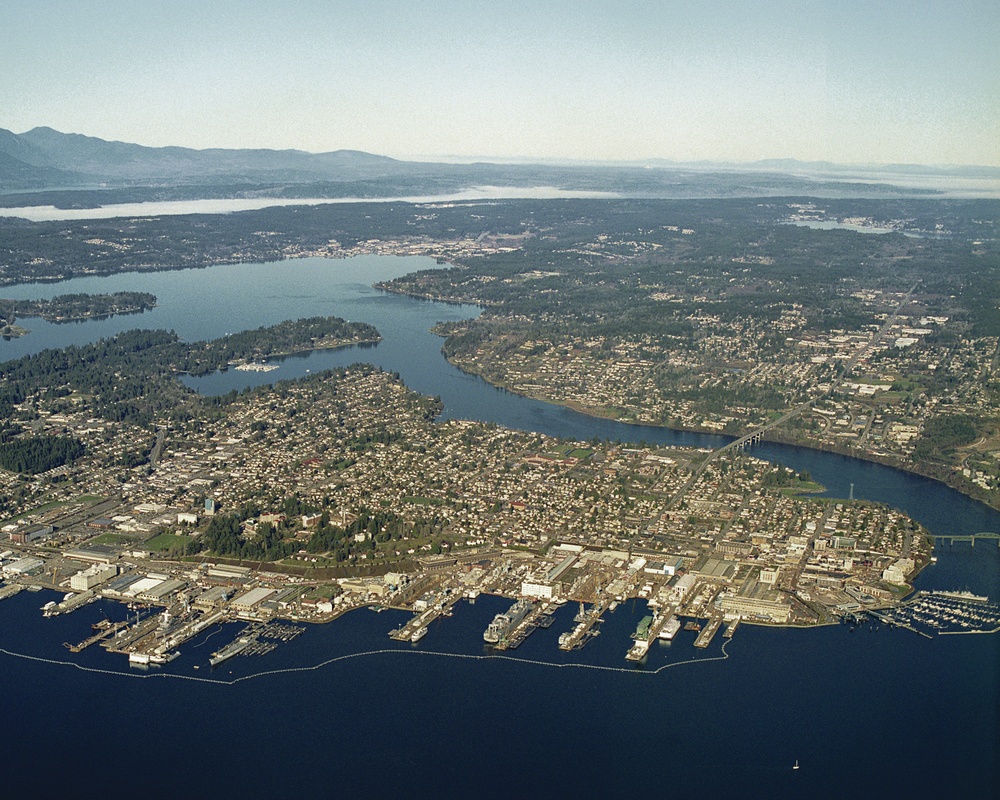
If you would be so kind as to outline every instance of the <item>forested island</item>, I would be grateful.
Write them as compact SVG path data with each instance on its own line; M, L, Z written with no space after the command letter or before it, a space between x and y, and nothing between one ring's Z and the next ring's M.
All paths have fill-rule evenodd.
M0 336L13 338L29 332L14 323L18 317L39 317L49 322L62 323L101 318L117 315L140 313L156 306L156 297L150 293L124 291L111 294L64 294L48 299L24 300L0 299Z

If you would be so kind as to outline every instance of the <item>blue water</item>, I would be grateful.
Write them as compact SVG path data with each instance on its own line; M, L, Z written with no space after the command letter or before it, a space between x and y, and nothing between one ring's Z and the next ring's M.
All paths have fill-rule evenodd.
M0 653L0 686L5 687L2 785L15 796L91 790L102 795L283 797L298 793L375 797L391 793L421 797L619 797L626 793L702 797L997 797L1000 636L948 636L927 640L902 630L835 627L802 631L742 627L724 650L720 636L707 651L693 649L693 634L681 633L671 645L656 644L642 668L629 668L623 658L644 604L628 602L606 618L601 635L580 652L564 655L554 644L576 610L565 606L552 629L538 631L509 659L483 658L482 630L509 601L487 597L457 606L454 617L436 622L419 645L397 644L385 635L407 615L363 610L310 630L264 658L236 658L211 671L207 656L239 628L209 631L167 667L139 673L97 647L71 657L61 643L84 639L102 613L120 617L123 607L103 601L65 617L43 619L37 608L56 595L23 593L0 604L0 648L61 663L40 662ZM385 338L378 346L286 359L275 373L230 372L190 382L209 394L363 360L400 373L409 386L443 398L446 416L481 419L564 436L715 446L725 439L611 423L502 392L447 365L429 328L435 321L467 318L478 310L387 295L370 288L371 282L434 265L429 259L366 258L347 261L305 260L72 280L61 284L4 288L0 297L46 297L67 292L151 291L159 307L142 315L68 325L25 320L30 336L0 344L0 360L54 346L91 341L131 327L168 327L189 341L318 313L375 323ZM754 453L812 473L834 496L878 499L907 511L937 534L1000 531L1000 515L939 484L887 468L798 448L764 445ZM982 543L939 547L938 560L917 579L920 588L966 588L1000 598L1000 548Z

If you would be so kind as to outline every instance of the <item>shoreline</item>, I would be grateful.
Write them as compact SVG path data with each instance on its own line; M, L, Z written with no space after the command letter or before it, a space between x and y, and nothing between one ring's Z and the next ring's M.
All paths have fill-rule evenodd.
M98 314L90 314L64 317L43 313L19 313L20 318L31 318L40 319L52 324L59 324L103 320L115 317L141 314L156 307L156 304L149 306L127 308Z
M253 361L242 361L238 363L252 364L257 360L279 359L316 351L325 350L336 350L358 345L369 344L374 345L379 343L382 339L381 334L375 337L358 339L343 342L331 343L322 343L285 352L272 353L259 356Z
M903 472L936 481L989 508L1000 511L1000 497L994 497L985 489L982 493L970 491L964 482L946 479L919 469L912 465L906 465L892 458L879 457L873 454L846 451L834 447L807 443L777 434L772 428L763 435L763 441L851 458L899 470ZM492 387L503 390L515 395L561 407L595 419L603 419L626 425L643 426L681 432L726 437L734 441L740 437L723 432L682 426L676 427L650 422L632 422L571 402L560 402L538 395L518 391L508 386L491 381L480 373L470 370L446 357L447 362L465 374L479 377Z
M9 325L0 330L0 336L6 339L13 339L20 338L29 334L30 334L30 330L17 325Z
M322 350L337 350L362 345L377 345L383 338L379 335L374 338L359 339L340 343L316 345L286 352L274 353L257 356L252 360L242 360L229 363L213 371L197 374L184 370L177 370L176 374L189 376L193 378L199 378L218 373L224 373L229 370L273 359L281 359Z

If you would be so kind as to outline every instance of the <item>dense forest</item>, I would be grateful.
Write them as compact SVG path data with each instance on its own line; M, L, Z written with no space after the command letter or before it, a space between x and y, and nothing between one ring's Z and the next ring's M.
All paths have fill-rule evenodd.
M71 463L84 454L85 449L82 443L73 438L53 436L33 436L25 439L16 439L0 444L0 467L15 472L32 475L44 472Z
M914 450L914 457L923 460L940 459L958 447L972 443L979 435L981 425L975 417L967 414L943 414L930 418L924 425L921 436Z

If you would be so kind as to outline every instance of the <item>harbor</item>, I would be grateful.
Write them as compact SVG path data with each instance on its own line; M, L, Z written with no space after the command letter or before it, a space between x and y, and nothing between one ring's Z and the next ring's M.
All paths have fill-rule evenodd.
M722 624L723 620L721 616L713 616L700 632L695 641L694 646L700 648L707 648L718 631Z
M236 639L213 653L209 662L211 667L215 667L237 655L248 656L261 656L273 652L277 647L279 642L285 642L293 640L304 631L303 627L273 622L266 623L252 623L245 628Z
M988 597L961 591L937 591L920 591L898 608L871 613L883 622L909 630L928 638L938 635L983 634L1000 633L1000 605L990 602Z
M580 602L580 608L578 613L574 618L575 627L571 630L560 635L558 642L559 649L567 651L577 649L584 646L591 639L599 634L598 624L601 620L605 607L601 602L586 610L584 604Z
M430 625L441 617L451 615L453 606L462 598L460 594L446 590L436 592L426 593L419 598L419 602L408 607L404 606L393 606L405 610L413 610L415 605L422 605L423 609L401 627L390 631L388 636L397 641L408 641L416 644L427 635Z
M456 698L472 694L494 718L513 701L518 734L529 735L529 723L541 717L537 697L555 697L569 709L579 709L571 724L585 727L594 707L581 705L580 698L597 696L602 715L639 713L641 722L652 724L667 706L702 723L703 710L690 695L704 696L722 681L732 682L732 693L751 698L761 685L780 691L782 676L773 675L773 653L795 669L811 668L818 683L843 676L851 690L865 691L860 665L878 655L880 668L896 669L915 653L926 652L946 664L947 639L932 641L908 633L848 634L847 625L815 630L810 641L797 630L742 625L728 649L729 661L718 661L723 635L718 633L707 650L692 647L695 636L679 630L671 642L653 641L642 666L623 659L640 619L651 613L643 602L630 600L602 616L601 634L581 649L563 653L556 644L559 634L574 627L578 603L560 606L550 629L537 628L516 651L497 652L485 648L482 633L496 614L508 611L514 600L484 593L473 604L457 601L451 617L440 617L418 646L389 639L386 634L417 615L410 611L358 609L326 625L309 625L297 639L264 656L238 654L210 669L208 657L242 634L243 623L218 624L181 648L182 656L166 664L128 665L127 658L92 645L85 659L68 653L58 640L55 650L31 649L13 632L5 648L57 658L61 649L67 660L133 673L131 680L24 662L28 686L37 674L37 698L71 692L41 685L69 679L78 693L94 682L155 697L157 707L181 733L189 723L191 711L169 705L189 696L191 706L211 708L222 699L252 709L248 717L271 728L292 703L295 711L311 704L313 697L332 696L338 707L365 719L360 696L390 686L415 688L418 700L413 712L425 719ZM70 643L84 639L105 608L115 621L111 603L88 605L68 616L44 619L38 609L47 595L58 601L63 594L21 594L0 607L12 617L22 606L34 625L23 630L38 642L56 625L68 628ZM789 770L796 756L801 760L798 774L809 775L821 763L825 750L806 741L789 751L772 743L760 745L763 761L775 750L782 769ZM727 724L739 724L749 737L754 729L741 721L753 713L753 703L742 700L737 709L712 715L705 724L708 735ZM900 671L910 682L898 691L900 712L911 707L926 676ZM835 714L835 704L818 690L809 696L836 722L838 733L847 727ZM957 688L945 679L939 687L967 719L969 710ZM818 673L816 640L828 641L833 663ZM990 636L965 636L976 653L990 648ZM289 740L302 733L297 718L278 730ZM299 671L253 679L230 685L231 681L287 668ZM223 686L172 679L171 675L225 682ZM358 652L391 648L393 653L355 657ZM93 723L113 729L110 713ZM501 688L517 683L524 699ZM544 667L535 662L600 666ZM546 735L557 735L561 725L554 722L545 729ZM476 735L488 736L493 724L483 723ZM343 659L314 671L309 668L333 658ZM21 662L5 657L4 662L16 669ZM918 730L928 735L933 731L929 722ZM406 733L420 736L415 721ZM362 691L339 691L337 687L356 686ZM610 670L622 666L636 677ZM435 653L460 653L460 659ZM663 665L677 665L654 675ZM423 750L428 757L439 745ZM341 742L352 738L344 730ZM207 747L212 737L200 739Z

